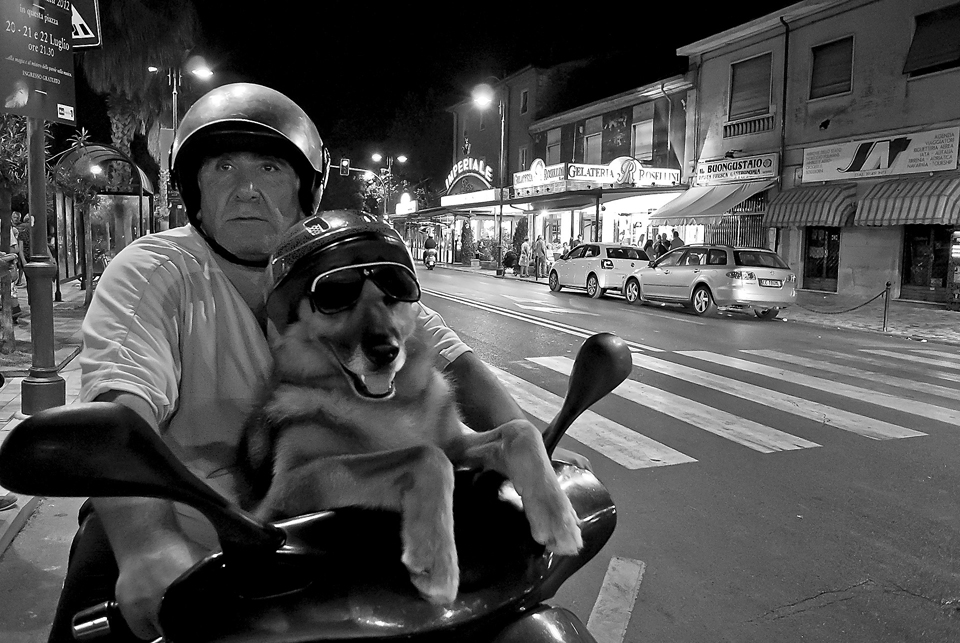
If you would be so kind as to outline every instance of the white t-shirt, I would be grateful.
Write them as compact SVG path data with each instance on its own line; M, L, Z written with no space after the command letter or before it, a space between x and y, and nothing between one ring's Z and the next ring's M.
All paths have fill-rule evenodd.
M252 311L216 262L212 251L191 225L141 237L118 253L104 272L82 325L83 348L79 358L81 369L80 401L91 401L108 390L133 393L148 401L155 411L163 440L193 472L230 500L237 499L232 468L243 423L272 367L268 342ZM436 313L422 306L420 320L433 339L442 366L470 350Z

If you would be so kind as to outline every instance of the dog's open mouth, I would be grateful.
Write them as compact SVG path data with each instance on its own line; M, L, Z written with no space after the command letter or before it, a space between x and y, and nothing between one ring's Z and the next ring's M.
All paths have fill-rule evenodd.
M374 399L386 399L392 397L395 391L393 379L393 373L385 374L370 374L364 375L355 373L346 367L342 365L353 385L357 393L362 397Z

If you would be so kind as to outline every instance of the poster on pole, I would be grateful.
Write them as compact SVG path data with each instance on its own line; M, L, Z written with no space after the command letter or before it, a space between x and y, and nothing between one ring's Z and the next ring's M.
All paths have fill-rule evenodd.
M0 111L44 120L76 125L74 64L72 46L72 14L70 0L1 0L0 5L0 27L3 31L0 37Z

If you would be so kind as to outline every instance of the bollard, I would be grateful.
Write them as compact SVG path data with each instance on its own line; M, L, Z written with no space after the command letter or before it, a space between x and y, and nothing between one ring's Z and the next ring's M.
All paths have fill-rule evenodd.
M884 297L883 322L883 332L887 331L890 300L890 292L892 284L889 280L886 283Z

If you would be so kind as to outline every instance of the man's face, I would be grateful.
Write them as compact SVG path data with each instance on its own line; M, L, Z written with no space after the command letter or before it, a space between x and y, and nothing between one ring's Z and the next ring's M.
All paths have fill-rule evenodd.
M231 152L207 159L201 166L197 177L201 195L200 222L205 232L228 251L243 259L256 260L268 257L274 250L284 232L303 216L298 197L299 179L292 166L283 159L246 152Z

